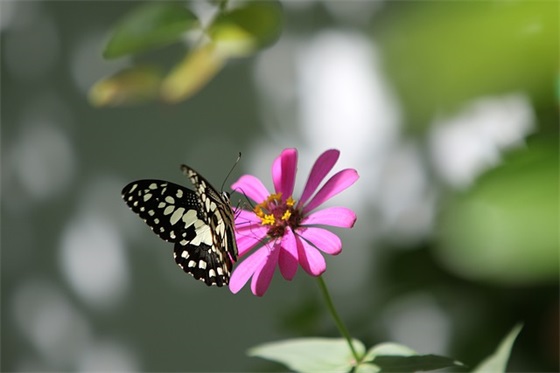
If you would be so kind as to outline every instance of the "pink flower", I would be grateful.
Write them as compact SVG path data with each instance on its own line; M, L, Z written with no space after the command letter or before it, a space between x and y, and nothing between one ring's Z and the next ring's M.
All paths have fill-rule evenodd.
M293 196L297 165L297 149L285 149L275 160L272 166L272 175L275 193L270 194L259 179L251 175L245 175L232 185L232 189L244 194L257 203L253 211L241 210L236 211L235 223L237 243L240 257L245 256L252 248L259 247L236 267L231 277L229 287L233 293L238 293L252 276L251 289L254 295L263 296L270 283L277 264L283 277L289 281L293 278L299 265L310 275L319 277L326 269L326 263L320 251L332 255L340 254L343 245L337 235L320 226L329 226L351 228L356 220L355 212L343 207L331 207L315 211L323 203L355 183L359 176L355 169L345 169L335 174L317 191L320 184L338 160L339 151L332 149L325 152L317 159L312 169L301 197L297 201Z

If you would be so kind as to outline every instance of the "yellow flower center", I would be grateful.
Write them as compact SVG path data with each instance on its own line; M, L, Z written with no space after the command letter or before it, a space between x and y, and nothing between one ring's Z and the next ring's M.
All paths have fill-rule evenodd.
M297 201L290 197L285 200L282 199L282 193L276 193L268 196L266 200L256 206L253 211L260 218L262 226L268 226L268 236L275 238L282 237L287 227L294 229L298 227L302 217L301 212L294 207L297 206Z

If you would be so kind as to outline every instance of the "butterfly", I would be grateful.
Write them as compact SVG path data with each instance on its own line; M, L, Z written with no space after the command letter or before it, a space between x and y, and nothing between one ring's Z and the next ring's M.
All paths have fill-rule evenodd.
M229 284L233 263L237 260L238 253L234 229L234 216L228 192L218 192L209 182L193 169L185 165L181 165L181 170L190 180L194 186L195 191L167 181L147 179L134 181L125 186L122 191L122 197L128 206L162 239L174 244L174 258L179 267L197 279L205 282L207 286L215 285L219 287Z

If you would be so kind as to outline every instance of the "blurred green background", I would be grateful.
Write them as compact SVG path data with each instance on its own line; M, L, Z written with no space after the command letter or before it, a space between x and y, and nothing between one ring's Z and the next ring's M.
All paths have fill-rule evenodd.
M353 230L339 232L345 245L341 256L329 258L325 278L352 334L370 345L388 340L404 344L420 352L451 356L472 367L493 351L500 339L519 321L525 325L513 349L510 371L559 371L558 200L559 4L554 1L284 1L282 35L275 44L251 57L233 60L203 89L187 101L173 105L152 102L136 106L97 109L88 103L88 90L103 77L131 64L134 59L102 60L102 52L114 23L137 6L138 2L1 1L0 5L2 194L1 215L1 371L278 371L281 366L245 356L247 348L265 342L300 336L337 336L335 326L327 315L314 280L300 272L290 284L276 276L267 294L258 300L246 288L238 295L194 281L173 264L172 247L153 235L119 198L122 186L137 178L159 178L187 185L178 168L182 162L193 166L219 187L239 152L244 156L227 185L244 173L252 173L269 183L271 161L286 146L300 149L299 190L315 157L329 147L342 151L339 167L355 167L362 176L357 184L332 202L355 209L359 219ZM146 58L170 67L183 57L185 46L177 44L151 52ZM204 20L216 7L211 2L185 2Z

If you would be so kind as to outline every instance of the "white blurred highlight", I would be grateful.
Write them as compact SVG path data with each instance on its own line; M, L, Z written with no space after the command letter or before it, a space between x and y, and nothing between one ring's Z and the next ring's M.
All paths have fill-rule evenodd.
M354 25L362 25L366 27L370 25L371 19L375 11L382 7L384 0L370 0L368 1L326 1L322 2L328 12L340 22Z
M86 348L92 337L91 328L86 319L56 287L45 281L37 280L31 280L21 286L16 292L12 302L12 316L21 332L31 343L41 357L53 369L70 369L73 358ZM42 366L42 370L47 369Z
M26 126L16 141L9 158L21 184L32 197L39 199L46 199L68 187L73 178L75 171L74 151L67 136L62 130L44 123Z
M16 370L23 371L80 371L84 372L101 371L139 371L139 364L137 356L130 350L115 341L105 338L100 340L86 318L56 286L44 280L35 279L26 282L18 288L11 302L11 317L23 335L33 347L36 354L25 354L16 365Z
M429 235L433 226L436 202L436 192L431 188L422 159L420 147L412 142L404 142L390 150L382 172L378 198L383 230L388 240L400 247L409 247L409 243L415 244L418 240Z
M63 273L71 287L89 306L95 309L103 309L114 306L122 299L128 286L128 271L122 238L115 226L98 214L90 213L89 214L75 217L65 228L63 232L59 258Z
M14 2L0 1L0 31L4 30L9 29L14 21L15 9L16 4Z
M400 112L379 70L376 52L371 41L357 34L337 31L328 31L319 34L302 50L297 59L297 68L300 105L300 120L307 142L316 150L323 150L329 147L335 147L341 150L350 164L360 163L370 167L380 162L372 162L371 157L382 156L395 140L399 130Z
M434 353L440 355L446 355L449 342L451 330L451 322L444 311L437 304L435 299L428 294L421 293L418 293L400 297L386 306L383 313L384 323L388 329L389 336L389 340L405 345L422 354Z
M434 166L444 180L455 187L467 187L483 172L487 169L498 164L501 158L501 152L509 148L523 144L524 138L535 129L534 116L531 104L526 96L519 94L512 94L499 97L481 98L467 104L459 114L451 118L446 118L436 121L430 134L431 154Z
M139 372L138 359L130 350L123 345L113 341L103 341L92 344L88 350L84 351L78 359L77 367L77 371L82 372Z

